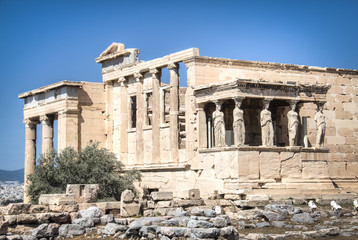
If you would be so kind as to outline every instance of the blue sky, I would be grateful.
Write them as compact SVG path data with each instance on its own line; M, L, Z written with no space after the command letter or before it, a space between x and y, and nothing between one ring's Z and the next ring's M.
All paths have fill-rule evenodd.
M113 1L105 0L99 1L68 0L36 1L0 0L0 78L1 82L0 95L1 104L0 145L0 169L12 170L23 168L24 156L24 128L22 112L23 102L16 97L20 93L63 80L101 82L101 65L95 62L95 58L113 42L121 42L130 48L140 48L140 59L147 60L192 47L200 48L200 56L207 56L259 61L265 61L315 66L358 69L358 1L339 0L335 1L288 1L268 0L256 1L153 1Z

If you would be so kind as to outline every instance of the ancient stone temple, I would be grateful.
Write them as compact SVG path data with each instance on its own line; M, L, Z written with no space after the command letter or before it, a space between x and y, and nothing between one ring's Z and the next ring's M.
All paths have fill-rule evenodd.
M237 60L199 56L199 49L192 48L148 61L139 61L139 49L126 49L122 43L112 43L96 60L102 67L103 83L77 82L64 81L21 94L19 98L24 99L25 147L25 176L34 171L36 153L36 127L42 124L42 153L48 151L53 145L53 137L57 135L58 151L69 145L79 150L92 141L99 141L100 145L114 152L125 165L125 170L136 168L142 172L143 178L139 188L167 191L173 191L175 197L185 197L189 189L199 189L202 197L206 198L221 192L243 190L248 192L293 197L302 195L308 191L319 194L323 192L340 193L358 190L358 70L353 70ZM54 121L57 121L58 131L54 133ZM162 76L165 71L169 72L166 79Z

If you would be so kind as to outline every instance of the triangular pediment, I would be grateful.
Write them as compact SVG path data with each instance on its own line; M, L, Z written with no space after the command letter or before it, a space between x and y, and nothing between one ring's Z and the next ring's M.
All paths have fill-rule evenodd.
M124 52L125 48L125 45L122 43L113 43L103 52L102 52L98 58L100 58L105 57L105 56L114 54Z

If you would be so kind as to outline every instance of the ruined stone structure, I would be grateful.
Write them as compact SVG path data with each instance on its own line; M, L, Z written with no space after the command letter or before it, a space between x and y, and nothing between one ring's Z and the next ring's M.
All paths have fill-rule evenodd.
M53 147L54 121L58 120L58 150L70 145L77 149L83 148L89 141L99 141L101 145L114 152L125 165L126 170L135 168L141 170L143 177L139 187L164 191L173 191L175 197L182 197L191 189L200 189L200 195L206 198L218 193L245 189L249 192L295 197L301 196L308 191L319 194L323 192L336 193L358 190L358 71L354 70L300 66L296 65L224 59L199 56L199 49L192 48L149 61L138 61L139 49L126 49L123 44L113 42L96 60L102 67L103 83L75 82L64 81L21 94L18 98L25 99L24 120L26 132L25 145L25 176L34 171L36 150L36 126L42 122L42 153ZM187 68L185 81L180 79L179 67ZM167 67L171 79L161 79L161 73Z

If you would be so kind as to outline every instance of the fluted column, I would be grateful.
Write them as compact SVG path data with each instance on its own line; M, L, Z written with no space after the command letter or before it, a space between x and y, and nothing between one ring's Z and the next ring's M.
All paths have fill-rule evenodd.
M167 66L170 71L170 136L172 162L179 162L179 123L178 119L179 111L179 75L178 73L179 65L173 63Z
M161 73L160 69L151 69L150 72L152 75L152 92L153 90L152 97L152 112L153 110L152 119L152 162L155 163L159 163L160 161L160 91L160 73Z
M45 154L49 152L53 147L53 117L51 116L44 115L40 117L40 120L42 124L42 154Z
M166 124L165 123L165 89L161 87L160 88L160 125Z
M137 164L143 164L144 162L144 150L143 137L143 133L144 113L145 105L144 107L143 86L143 76L141 73L137 73L133 76L136 78L136 100L137 104L136 121L136 158Z
M120 160L125 164L127 164L128 160L128 115L129 111L128 104L128 94L126 84L125 85L126 80L125 78L121 78L117 81L119 82L120 90L120 142Z
M24 121L25 125L25 152L24 173L24 185L25 189L24 194L24 200L25 204L30 202L30 198L29 197L26 193L26 189L28 185L27 178L28 175L35 172L36 160L36 124L38 123L29 119L25 119Z

